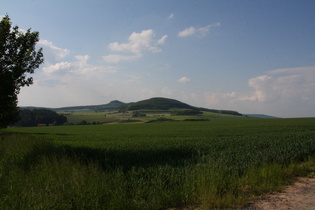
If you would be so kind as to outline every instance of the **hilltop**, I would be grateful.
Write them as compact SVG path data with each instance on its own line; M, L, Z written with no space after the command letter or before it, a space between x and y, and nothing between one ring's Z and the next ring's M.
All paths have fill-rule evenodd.
M114 100L107 104L97 105L75 106L69 107L55 108L52 110L59 112L79 111L110 111L120 109L118 108L125 104L126 103L116 100Z
M223 114L236 115L241 116L243 115L237 112L238 111L226 110L220 110L210 109L192 106L174 99L165 98L161 97L155 97L153 98L144 100L133 103L129 103L124 105L119 109L126 111L139 110L165 110L163 111L169 110L180 109L187 110L200 111L204 111Z
M121 109L126 110L143 110L141 109L150 110L168 110L173 108L188 109L195 109L195 107L189 105L179 101L172 99L164 98L160 97L156 97L150 99L139 101L138 102L125 104L125 105L121 107Z

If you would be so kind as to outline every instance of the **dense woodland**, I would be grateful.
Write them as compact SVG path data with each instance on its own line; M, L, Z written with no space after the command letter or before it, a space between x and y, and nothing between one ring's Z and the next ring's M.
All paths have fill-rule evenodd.
M27 127L38 126L39 124L48 126L49 125L62 125L67 122L67 118L63 115L58 114L55 112L51 110L47 109L36 109L32 110L28 109L21 109L20 112L20 119L16 124L15 122L14 126L21 127Z

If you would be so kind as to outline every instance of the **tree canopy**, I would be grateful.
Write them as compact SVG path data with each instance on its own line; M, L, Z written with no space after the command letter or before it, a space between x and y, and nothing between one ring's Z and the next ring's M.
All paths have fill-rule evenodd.
M0 129L14 123L19 120L19 109L17 106L18 100L17 96L20 92L20 88L26 86L33 84L33 78L29 77L39 66L44 61L43 57L42 48L36 50L36 44L39 40L39 32L31 32L31 28L26 31L21 31L17 25L13 27L8 14L0 20Z
M28 109L21 109L20 114L20 120L16 123L13 125L20 127L25 127L38 126L36 125L40 124L51 125L49 124L57 125L62 125L67 122L67 118L64 115L56 113L57 112L47 109L36 109L32 110Z

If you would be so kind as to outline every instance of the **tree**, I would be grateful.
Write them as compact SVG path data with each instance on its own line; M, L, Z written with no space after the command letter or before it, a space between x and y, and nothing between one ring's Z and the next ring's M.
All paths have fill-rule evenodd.
M36 109L32 110L28 109L21 109L20 114L20 119L18 122L13 125L15 126L22 127L26 127L37 126L38 124L42 124L51 125L49 124L56 125L62 125L67 122L67 117L61 114L59 114L54 111L47 109Z
M20 119L16 124L15 122L14 126L23 127L27 127L36 126L35 117L33 113L30 109L21 109L20 112Z
M12 27L9 16L7 15L0 21L0 128L3 128L19 120L19 109L17 106L18 100L17 96L20 92L20 88L26 86L33 84L33 80L32 77L28 77L28 74L32 74L44 60L43 57L42 48L36 51L35 46L39 39L39 32L32 32L29 28L26 32L22 32L17 26Z

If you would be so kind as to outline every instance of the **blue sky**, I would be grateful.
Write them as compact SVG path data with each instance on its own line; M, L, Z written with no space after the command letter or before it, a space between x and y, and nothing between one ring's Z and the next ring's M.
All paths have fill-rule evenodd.
M1 0L0 16L9 15L13 24L23 29L31 28L41 34L38 46L44 49L45 63L33 73L34 82L32 86L22 88L19 98L19 106L28 106L60 107L78 105L105 104L113 100L119 100L125 102L133 102L154 97L162 97L173 98L192 105L209 108L234 110L244 113L259 113L284 117L315 117L315 0L245 0L239 1L229 0L161 0L157 1L141 0L128 1L124 0L61 0Z

